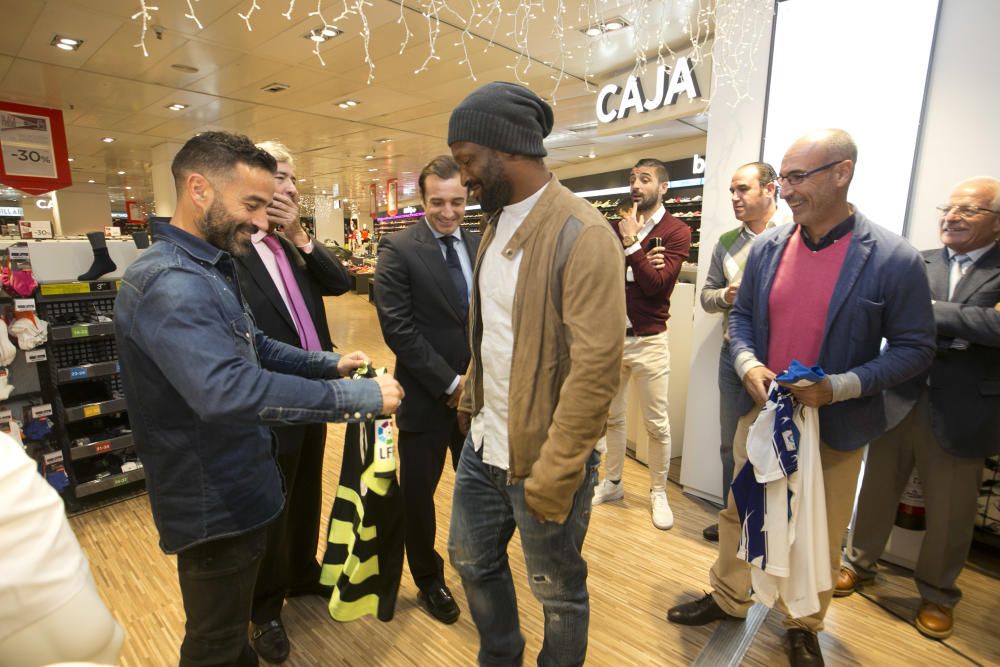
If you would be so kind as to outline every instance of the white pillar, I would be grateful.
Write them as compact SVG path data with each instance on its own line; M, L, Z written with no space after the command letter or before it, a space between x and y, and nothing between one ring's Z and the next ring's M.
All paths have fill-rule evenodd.
M176 205L176 189L171 170L171 164L175 155L181 148L182 144L168 142L152 147L152 180L155 209L155 215L165 217L173 217Z
M344 232L344 209L333 207L334 200L333 196L316 196L314 209L315 235L318 240L322 242L328 239L342 243Z

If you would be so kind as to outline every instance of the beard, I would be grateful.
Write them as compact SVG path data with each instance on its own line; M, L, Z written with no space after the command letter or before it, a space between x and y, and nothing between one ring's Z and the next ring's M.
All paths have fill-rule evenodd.
M493 212L501 209L509 203L512 196L512 187L506 175L503 164L495 154L491 154L488 158L484 172L488 180L480 180L479 202L484 212Z
M637 202L637 210L646 213L652 213L658 208L661 202L661 197L658 191L652 195L644 198Z
M235 256L243 256L250 250L250 242L248 238L245 242L237 239L237 234L243 230L253 235L257 228L251 223L242 221L228 213L221 201L215 200L204 216L197 224L205 239L210 244Z

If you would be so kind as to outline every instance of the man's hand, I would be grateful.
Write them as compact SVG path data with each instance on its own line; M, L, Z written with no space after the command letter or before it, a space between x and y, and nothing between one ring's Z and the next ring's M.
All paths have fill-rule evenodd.
M299 208L295 201L283 194L275 193L271 203L267 208L268 221L271 231L280 230L295 246L305 246L309 240L308 234L301 226L299 219Z
M665 248L662 246L655 246L646 252L646 256L653 268L661 271L667 265L664 258L665 252Z
M637 216L637 203L634 203L631 212L624 212L619 223L619 229L623 237L637 236L644 224L642 216Z
M723 298L726 303L730 305L734 304L737 294L740 283L733 283L729 285L724 293Z
M459 380L454 392L447 398L447 406L450 408L457 408L464 390L465 380L465 375L459 376Z
M468 412L458 411L457 414L458 427L462 435L467 435L471 427L471 416Z
M833 398L832 384L828 377L824 377L823 380L804 387L797 387L792 384L784 383L778 383L783 386L789 388L794 398L800 403L808 407L818 408L830 404Z
M390 415L396 412L404 395L403 389L396 379L392 376L388 374L383 374L373 378L381 390L383 407L382 414L386 415Z
M756 404L761 405L765 404L767 400L769 387L776 374L765 366L758 366L750 369L744 376L743 381L744 386Z
M369 358L363 351L356 351L347 355L343 355L338 362L337 368L341 377L347 377L357 369L366 364L371 363Z

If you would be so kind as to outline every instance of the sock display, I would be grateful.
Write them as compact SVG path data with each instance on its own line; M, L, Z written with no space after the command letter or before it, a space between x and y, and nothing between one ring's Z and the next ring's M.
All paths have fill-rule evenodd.
M83 281L88 281L95 280L101 276L115 271L117 267L110 257L103 232L89 232L87 236L92 248L94 257L90 269L85 273L78 276L78 280Z

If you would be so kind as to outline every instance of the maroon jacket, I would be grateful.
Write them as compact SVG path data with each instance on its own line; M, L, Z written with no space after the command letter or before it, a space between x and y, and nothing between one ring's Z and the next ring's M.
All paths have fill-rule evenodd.
M627 315L637 336L652 335L666 331L666 322L669 317L670 296L679 275L682 263L688 256L691 240L691 231L689 227L672 216L667 211L641 243L641 248L626 257L626 265L632 268L635 281L625 283ZM658 270L651 265L646 255L653 237L663 238L665 267ZM617 234L622 237L617 220L611 223Z

